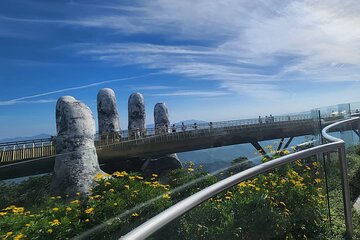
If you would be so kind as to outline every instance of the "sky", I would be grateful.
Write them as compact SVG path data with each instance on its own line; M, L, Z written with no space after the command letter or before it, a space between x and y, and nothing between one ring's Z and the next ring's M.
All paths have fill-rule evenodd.
M55 105L58 98L69 94L91 107L96 120L96 97L98 90L107 86L116 92L122 130L127 128L127 99L132 92L141 92L145 99L148 125L153 122L153 107L158 102L165 102L169 110L171 123L191 119L211 121L229 120L305 111L321 106L360 101L360 1L320 0L287 1L279 0L248 1L242 0L151 0L111 0L105 1L83 0L59 1L37 0L0 0L0 138L35 135L42 133L55 134Z

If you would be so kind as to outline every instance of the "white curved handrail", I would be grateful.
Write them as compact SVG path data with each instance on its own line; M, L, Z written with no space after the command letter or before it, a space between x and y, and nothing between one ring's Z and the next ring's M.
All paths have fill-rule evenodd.
M241 182L257 175L271 170L299 159L336 150L339 150L339 156L341 164L341 173L343 196L346 230L347 236L352 237L353 233L351 211L349 187L348 183L346 162L345 155L345 144L343 140L328 135L327 131L333 127L346 123L351 123L359 120L360 118L354 118L335 123L328 126L323 129L322 134L330 143L325 144L280 157L280 158L264 163L246 170L222 180L202 190L179 202L142 224L122 237L123 240L133 240L144 239L150 236L173 220L179 217L215 195Z

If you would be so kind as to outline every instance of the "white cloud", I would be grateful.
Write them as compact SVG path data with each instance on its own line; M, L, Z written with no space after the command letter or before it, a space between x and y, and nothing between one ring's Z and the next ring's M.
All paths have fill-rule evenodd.
M39 104L52 103L58 101L55 99L43 99L39 100L33 100L27 101L29 100L20 101L16 100L0 101L0 106L6 106L18 104Z
M146 75L141 75L137 76L122 78L108 80L96 82L79 86L60 89L52 91L45 92L27 96L17 98L8 100L4 100L0 101L0 106L9 105L19 104L24 103L46 103L49 101L45 99L42 99L34 101L30 101L27 99L32 99L36 98L55 94L60 93L89 88L98 86L111 83L116 82L134 79L140 78L152 75L155 75L153 74L144 74Z
M360 18L360 2L356 0L342 1L338 0L320 1L306 0L276 1L216 0L181 1L173 0L156 0L152 1L141 1L131 5L125 5L121 2L110 1L105 5L84 4L74 3L79 7L98 9L69 19L60 20L44 19L19 19L17 21L81 26L91 28L109 29L111 33L123 34L145 34L160 36L158 43L148 44L143 41L123 44L115 43L83 45L78 53L99 61L107 61L117 66L136 64L146 68L155 69L162 73L182 75L189 79L218 81L220 88L242 94L257 97L267 94L279 94L283 83L289 81L312 81L329 82L356 81L360 79ZM14 21L17 19L5 18Z
M215 97L229 95L229 93L225 91L205 91L187 90L180 90L182 91L177 91L165 93L153 94L149 94L149 96L162 96L160 97L167 96L184 96L203 97Z
M87 17L85 24L81 19L77 24L88 26L114 29L129 34L136 32L160 34L166 34L167 38L185 41L198 40L203 44L166 45L145 43L92 45L78 53L90 56L97 60L107 61L119 66L130 64L139 64L146 68L157 69L164 73L181 75L193 79L217 80L221 88L256 97L267 94L280 94L282 81L320 81L327 82L360 80L360 18L356 10L360 10L360 2L356 1L345 2L336 0L326 1L275 1L270 4L264 1L251 2L234 0L218 1L178 1L159 0L146 2L139 6L129 10L129 14L113 14L100 17Z

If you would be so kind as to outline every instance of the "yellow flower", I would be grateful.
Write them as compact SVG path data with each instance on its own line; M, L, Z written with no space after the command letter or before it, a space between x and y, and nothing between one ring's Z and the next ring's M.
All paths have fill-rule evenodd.
M112 204L115 206L116 206L119 204L117 203Z
M80 192L76 192L76 195L79 196L80 196Z
M53 196L52 195L51 199L54 200L57 198Z
M153 177L158 177L158 174L152 174Z
M188 170L189 172L193 172L195 170L193 168L189 167Z
M231 198L231 196L226 196L225 198L226 200L230 200Z
M129 190L130 188L130 186L128 185L124 185L125 188Z
M137 179L141 180L145 179L141 176L136 176Z
M278 203L284 206L285 206L287 205L283 202L281 201Z
M47 231L50 235L53 231L52 229L48 229Z
M286 155L290 154L290 151L285 149L285 150L282 151L284 155Z
M30 224L25 224L26 227L30 227L32 225Z
M112 184L109 182L105 182L105 186L108 186Z
M14 240L18 240L23 238L26 236L24 234L20 233L14 237Z
M140 215L137 213L133 213L131 216L136 217Z
M57 226L61 224L61 222L57 219L55 219L51 222L48 223L52 226Z
M315 167L319 167L321 165L317 162L313 162L313 166Z
M55 197L58 199L59 199L63 198L60 196Z
M256 187L255 189L256 191L260 191L260 188Z
M135 178L135 176L129 176L130 181L131 180L134 180Z
M12 210L13 213L18 213L22 214L24 211L24 207L14 207Z
M69 203L78 204L81 202L78 200L74 200Z
M6 235L8 237L14 234L12 233L14 232L7 232Z
M90 222L90 219L86 218L88 219L85 219L85 222Z
M162 197L164 199L170 199L170 195L166 193L167 194L163 194Z
M321 181L321 179L320 178L316 178L315 181L316 183L320 183Z
M152 183L147 181L146 181L144 182L146 185L150 185Z
M5 216L7 213L8 212L0 212L0 216Z
M89 208L85 210L85 213L90 214L92 214L94 210L94 208Z
M66 211L70 212L71 210L72 212L72 208L70 207L66 207Z
M109 189L109 193L110 192L112 193L116 191L113 189Z
M94 180L100 180L106 177L105 176L105 175L101 173L97 173L99 174L96 174L94 178L96 179Z
M56 207L51 210L55 211L59 211L59 208Z

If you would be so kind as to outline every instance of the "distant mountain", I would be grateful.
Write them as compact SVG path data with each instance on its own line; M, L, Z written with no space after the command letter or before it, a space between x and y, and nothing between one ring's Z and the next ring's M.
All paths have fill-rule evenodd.
M52 135L48 134L43 133L43 134L36 135L34 136L20 137L8 138L0 139L0 143L9 142L23 141L37 139L50 138L51 136Z

